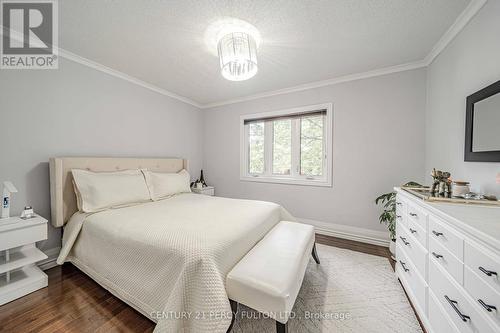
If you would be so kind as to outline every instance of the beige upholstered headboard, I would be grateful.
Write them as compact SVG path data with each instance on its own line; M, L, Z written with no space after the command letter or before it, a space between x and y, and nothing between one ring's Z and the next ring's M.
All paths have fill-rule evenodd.
M156 158L112 158L78 157L59 157L50 159L50 182L51 204L51 222L54 227L62 227L77 210L76 198L73 187L71 169L84 169L97 172L106 172L130 169L139 169L143 168L158 172L177 172L183 169L188 169L187 160L183 159L171 158L160 159Z

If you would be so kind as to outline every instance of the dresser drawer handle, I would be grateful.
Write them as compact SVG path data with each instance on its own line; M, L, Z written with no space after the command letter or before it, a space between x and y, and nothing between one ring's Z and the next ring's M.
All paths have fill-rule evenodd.
M478 269L482 272L488 276L496 275L497 277L497 272L487 270L480 266Z
M401 205L403 204L400 202L396 202L396 204L400 206Z
M486 304L483 300L479 299L478 301L481 306L483 306L483 308L489 312L492 312L492 310L497 310L497 308L495 306Z
M438 254L434 252L432 252L432 254L436 259L443 258L443 255Z
M435 236L439 237L437 236L443 236L443 233L435 231L434 229L432 232Z
M409 215L413 217L417 217L418 215L415 213L410 212Z
M417 232L417 230L410 228L409 229L412 234Z
M396 215L397 220L398 219L401 219L403 217L400 215Z
M400 260L399 261L400 263L405 272L408 272L409 270L410 269L406 268L405 263Z
M467 322L465 321L470 320L470 317L461 313L459 309L457 307L458 302L450 299L446 294L445 297L445 298L453 309L454 309L457 314L462 320L462 321Z
M405 240L407 239L401 236L400 237L400 238L405 245L409 245L410 243Z

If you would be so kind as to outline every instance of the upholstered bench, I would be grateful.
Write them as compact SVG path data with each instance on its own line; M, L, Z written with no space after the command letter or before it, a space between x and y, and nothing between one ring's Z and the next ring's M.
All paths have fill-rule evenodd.
M231 303L233 314L233 321L228 331L232 328L238 303L243 304L260 312L276 320L277 332L283 333L288 331L287 322L301 286L309 260L309 256L312 252L314 260L319 264L319 259L316 252L314 227L309 225L286 221L281 221L258 243L248 253L227 275L226 290Z

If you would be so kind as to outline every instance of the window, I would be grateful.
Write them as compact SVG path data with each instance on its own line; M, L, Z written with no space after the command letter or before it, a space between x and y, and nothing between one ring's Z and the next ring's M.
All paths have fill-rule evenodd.
M248 181L287 183L304 185L331 186L332 158L331 154L332 134L332 104L322 104L292 109L252 115L241 116L241 179Z
M260 174L264 173L265 169L264 140L264 122L258 122L256 123L249 124L248 144L249 148L249 173L254 174Z

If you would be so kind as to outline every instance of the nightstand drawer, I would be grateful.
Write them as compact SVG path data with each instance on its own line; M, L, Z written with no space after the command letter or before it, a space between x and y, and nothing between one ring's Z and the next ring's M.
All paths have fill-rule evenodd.
M7 230L0 233L0 251L32 243L43 240L47 239L47 224L45 223L38 224L11 230Z

